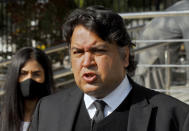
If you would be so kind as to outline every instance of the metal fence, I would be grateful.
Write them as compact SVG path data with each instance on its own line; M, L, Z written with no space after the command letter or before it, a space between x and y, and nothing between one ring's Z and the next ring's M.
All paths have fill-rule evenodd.
M150 44L146 46L134 49L133 52L136 54L140 54L140 53L154 49L158 50L158 47L164 46L166 50L164 51L165 63L163 64L156 64L158 63L150 64L139 64L138 67L139 71L141 69L147 68L147 73L145 77L148 77L148 82L151 83L151 81L154 81L153 85L146 85L146 86L158 91L166 93L175 97L187 103L189 103L189 99L188 95L189 91L188 85L185 85L188 83L187 79L182 76L176 75L178 76L174 76L185 81L184 83L177 85L171 84L172 80L171 79L171 75L173 78L173 75L171 72L173 68L174 68L180 71L180 75L181 73L186 75L187 73L188 67L189 69L188 61L184 61L185 64L178 63L180 64L172 63L171 65L170 60L171 56L169 50L169 46L175 43L180 43L189 42L189 39L168 39L166 40L134 40L133 42L137 44L144 43L153 43L155 44ZM137 20L151 18L159 17L182 16L188 17L189 13L188 9L185 11L176 11L150 12L146 12L130 13L120 14L123 18L128 19L133 19ZM137 31L144 27L145 26L143 26L139 28L139 29L135 27L132 29L132 33ZM179 54L180 53L176 52L175 53L179 55ZM135 36L132 37L136 38ZM132 28L132 27L133 26L129 27Z

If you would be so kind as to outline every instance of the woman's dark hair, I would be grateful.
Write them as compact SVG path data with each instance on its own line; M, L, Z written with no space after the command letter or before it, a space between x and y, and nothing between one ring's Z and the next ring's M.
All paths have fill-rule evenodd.
M35 59L42 67L44 69L45 75L45 81L44 81L46 89L46 95L49 95L54 89L53 76L51 64L47 56L42 50L35 48L30 47L26 47L21 49L17 52L13 58L8 70L7 77L4 86L5 94L3 98L3 105L1 125L1 131L20 131L21 123L22 120L23 122L24 112L24 99L22 95L20 90L18 81L21 69L27 61L31 59Z
M85 9L77 9L72 12L68 17L65 22L62 28L63 32L63 41L69 44L70 44L71 37L75 27L78 25L81 25L85 27L89 30L95 33L102 39L111 43L115 42L119 47L122 47L127 46L131 49L134 44L132 42L125 26L125 24L121 16L111 10L107 9L106 9L102 6L92 6ZM134 59L134 58L135 57L130 54L129 59L129 65L126 69L129 74L133 74L134 71L136 66Z

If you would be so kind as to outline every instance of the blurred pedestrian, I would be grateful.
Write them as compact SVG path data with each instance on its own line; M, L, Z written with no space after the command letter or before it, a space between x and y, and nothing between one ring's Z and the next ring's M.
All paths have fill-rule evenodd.
M40 98L48 95L51 94L54 88L53 81L53 76L51 64L47 56L42 50L35 48L30 47L26 47L21 49L17 52L16 53L11 62L11 64L8 70L7 78L6 78L4 86L5 93L3 97L3 106L1 120L1 126L0 130L3 131L26 131L29 126L33 112L37 103Z

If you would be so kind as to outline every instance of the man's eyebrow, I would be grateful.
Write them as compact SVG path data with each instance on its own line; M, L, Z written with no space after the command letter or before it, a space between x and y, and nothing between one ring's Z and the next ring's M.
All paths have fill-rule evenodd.
M89 50L92 49L104 49L109 47L105 44L101 45L92 45ZM83 49L75 46L70 48L72 49L70 50L83 50Z
M102 49L100 48L104 49L109 47L105 45L95 45L90 48L99 48Z

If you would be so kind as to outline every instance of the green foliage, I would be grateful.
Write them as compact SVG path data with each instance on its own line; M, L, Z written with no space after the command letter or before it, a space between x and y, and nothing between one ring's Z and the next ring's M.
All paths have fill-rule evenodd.
M31 46L33 42L34 43L38 45L43 45L43 43L47 47L55 45L62 43L61 28L63 21L64 17L67 13L67 12L76 7L73 1L69 0L50 0L47 2L38 2L38 0L22 0L21 2L17 1L18 2L11 2L7 3L6 8L10 16L9 18L12 23L12 30L10 34L11 38L11 43L15 43L19 49L24 46Z
M126 12L131 11L132 8L139 8L137 9L143 8L143 2L145 1L137 0L75 0L75 1L79 7L84 7L92 5L102 5L106 7L107 8L113 9L118 12Z

